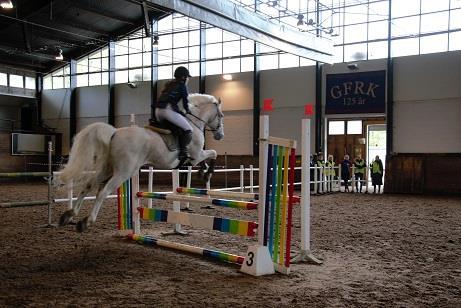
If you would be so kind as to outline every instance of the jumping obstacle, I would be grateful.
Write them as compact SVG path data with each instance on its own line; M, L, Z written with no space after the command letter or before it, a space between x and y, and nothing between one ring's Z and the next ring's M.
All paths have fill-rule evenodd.
M212 199L200 197L188 196L172 194L161 193L151 192L153 193L145 192L138 192L136 197L142 198L146 198L166 200L175 201L185 201L193 203L207 204L225 207L243 209L251 210L257 208L258 204L257 202L250 202L233 200L219 199Z
M49 204L50 200L43 200L39 201L16 201L6 202L0 203L0 208L23 207L41 205L45 205ZM48 172L10 172L6 173L0 173L0 178L12 178L33 177L50 177L50 173ZM50 185L48 182L48 190L51 190Z
M145 236L134 234L129 234L126 236L130 239L142 244L146 245L163 247L171 249L204 256L205 257L219 261L238 264L242 265L244 261L244 257L233 254L212 250L202 248L185 244L178 243L155 238L151 236Z
M45 177L49 176L49 173L47 172L11 172L9 173L0 173L0 178L8 178L27 177Z
M119 215L126 215L119 219L119 230L130 239L143 244L159 246L211 257L215 259L240 264L242 272L254 275L272 274L276 271L287 274L290 272L291 254L291 242L292 208L294 202L293 191L296 141L270 137L268 133L268 116L262 116L260 122L259 184L260 188L258 195L252 194L251 198L248 194L237 196L244 199L249 197L258 202L243 202L252 204L253 209L258 208L258 222L245 222L229 219L225 224L233 224L246 223L247 228L242 231L238 227L228 228L215 227L216 220L222 222L222 218L180 212L179 202L188 202L213 204L212 197L232 197L242 193L217 192L209 190L199 190L193 191L180 188L173 176L173 187L177 193L167 194L138 192L138 176L133 177L129 183L119 189ZM140 219L166 222L178 225L182 224L198 228L244 235L255 234L248 231L257 227L258 244L249 247L245 257L188 245L165 241L149 236L140 235ZM173 211L153 209L133 206L134 203L140 205L140 199L146 197L173 201ZM301 233L309 232L305 225L310 221L305 219L309 212L309 198L304 198L302 193L301 198L302 215L301 220ZM306 256L311 257L308 245L302 242L302 250L297 260L306 260ZM307 175L307 183L303 183L309 195L309 171L308 165L303 174ZM178 192L205 196L201 197L182 195ZM243 201L224 200L231 203L238 204ZM310 237L302 234L302 241ZM219 259L217 255L230 256ZM303 130L311 125L304 125L303 119ZM310 146L303 139L303 145Z
M202 196L217 197L236 198L254 200L259 200L259 194L257 193L234 192L226 191L210 190L206 189L194 188L178 187L175 191L179 194L198 195ZM293 203L297 205L300 201L300 196L293 195Z

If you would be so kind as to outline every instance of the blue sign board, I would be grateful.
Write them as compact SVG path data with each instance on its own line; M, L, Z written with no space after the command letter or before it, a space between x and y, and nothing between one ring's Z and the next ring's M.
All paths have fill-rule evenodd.
M326 77L326 103L325 114L349 114L372 113L385 113L386 71L381 71L373 71L356 73L336 74L328 74Z

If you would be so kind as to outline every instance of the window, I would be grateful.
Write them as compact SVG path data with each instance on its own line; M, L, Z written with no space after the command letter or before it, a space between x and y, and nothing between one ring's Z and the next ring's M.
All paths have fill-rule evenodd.
M53 87L52 83L52 79L51 75L46 75L48 76L44 76L43 81L43 89L45 90L52 89Z
M449 40L449 45L450 43L449 50L452 51L457 50L461 50L461 31L457 31L459 32L454 32L450 33Z
M345 121L329 121L328 130L328 134L331 135L343 135L345 132L345 127L344 129L345 123Z
M25 79L25 88L27 89L36 90L36 79L33 77L26 76Z
M8 77L6 73L0 73L0 86L8 86Z
M408 39L401 39L392 41L391 47L392 51L392 57L406 56L410 55L414 55L419 53L419 42L418 38L412 38Z
M447 51L448 47L448 35L446 32L445 34L433 35L429 36L421 37L420 44L420 53L423 54L429 53L442 52Z
M348 135L357 134L362 134L362 121L360 120L355 120L351 121L347 121L347 133Z
M10 87L13 87L24 88L24 80L23 76L19 75L10 74L9 76L10 78Z
M368 59L372 59L387 58L388 52L388 42L386 41L381 41L379 42L369 43L368 46Z

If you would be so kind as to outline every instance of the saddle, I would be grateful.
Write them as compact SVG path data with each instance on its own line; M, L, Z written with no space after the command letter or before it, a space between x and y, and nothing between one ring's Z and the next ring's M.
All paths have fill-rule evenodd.
M144 128L158 133L163 140L169 151L173 152L179 149L179 143L178 138L179 132L177 127L167 122L163 123L160 123L152 119L149 119L149 125L145 126Z

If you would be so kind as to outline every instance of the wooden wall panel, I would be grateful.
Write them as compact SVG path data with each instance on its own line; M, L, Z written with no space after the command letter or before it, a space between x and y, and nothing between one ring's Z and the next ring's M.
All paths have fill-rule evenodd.
M399 154L388 158L386 165L386 170L384 190L387 193L406 193L429 194L461 194L461 182L458 177L461 173L461 154Z
M389 193L423 193L424 181L423 157L392 156L386 163L386 174L385 179L384 192Z
M425 193L454 193L461 194L461 182L460 178L461 172L461 157L451 156L428 156L425 160Z

